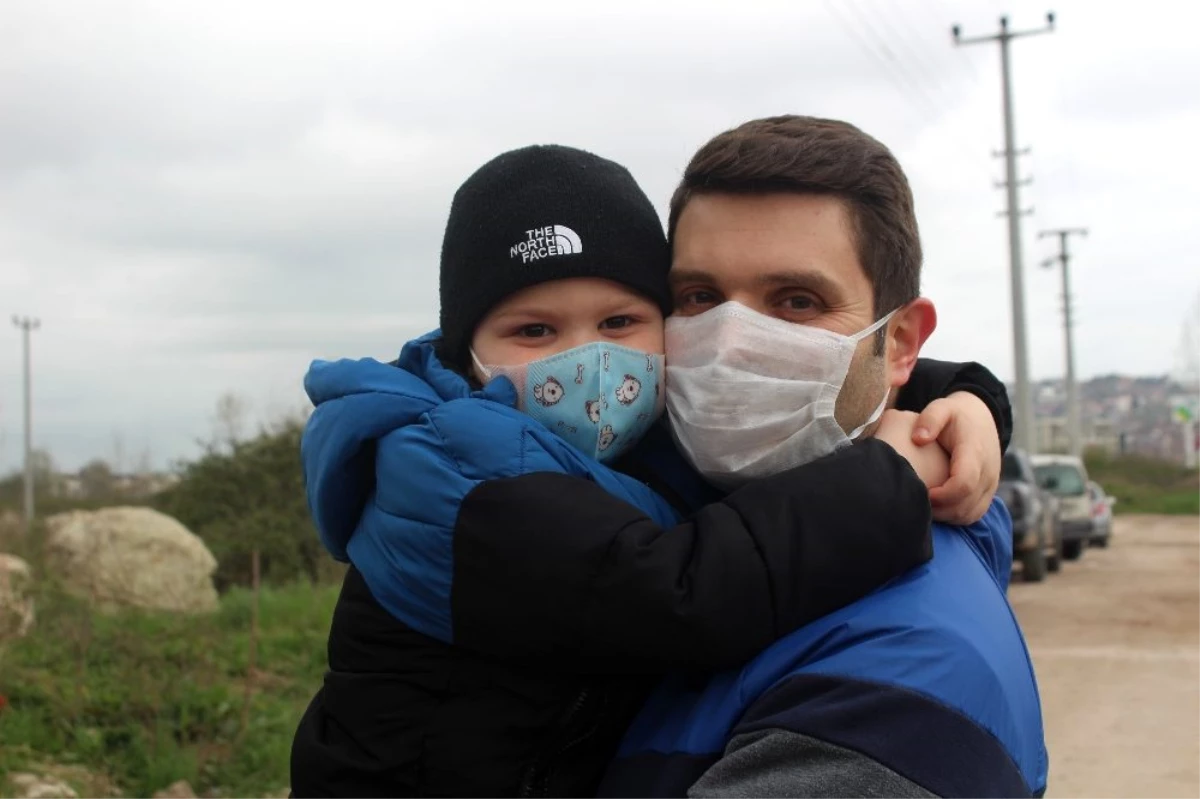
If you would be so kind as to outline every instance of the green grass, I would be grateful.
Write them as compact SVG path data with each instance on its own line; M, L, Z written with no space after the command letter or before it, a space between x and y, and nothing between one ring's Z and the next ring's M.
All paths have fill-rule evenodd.
M127 796L148 796L178 779L187 779L198 793L215 788L222 796L263 796L288 787L288 760L292 734L304 708L319 684L325 667L326 638L338 587L300 585L261 591L260 632L253 693L245 730L241 724L248 670L251 593L242 589L223 595L218 612L202 617L127 610L104 615L48 586L37 587L37 623L31 635L0 650L0 695L8 700L0 715L0 790L8 771L61 771L82 795L99 795L112 782Z
M1085 460L1090 478L1098 482L1111 495L1117 498L1114 513L1200 514L1200 472L1171 463L1137 456L1113 456L1094 451L1089 452Z

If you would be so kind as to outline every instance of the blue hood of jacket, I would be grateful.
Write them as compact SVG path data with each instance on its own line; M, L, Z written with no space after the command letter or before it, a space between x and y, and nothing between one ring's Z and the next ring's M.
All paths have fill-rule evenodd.
M434 351L440 332L436 330L406 345L397 361L390 364L371 359L327 361L314 361L304 379L304 388L315 408L302 439L302 453L309 505L323 544L336 560L348 561L347 547L376 483L376 443L392 431L419 423L421 416L450 401L474 398L514 409L518 398L508 379L491 381L483 390L474 391L463 376L442 365Z
M448 642L453 639L449 600L453 577L453 532L461 500L482 481L548 471L583 477L636 506L662 526L675 525L678 517L668 503L640 482L603 466L516 408L517 396L510 380L497 378L475 391L462 376L442 364L434 351L441 333L435 331L407 344L395 364L368 359L313 362L305 378L305 388L315 407L302 439L302 456L309 507L324 547L338 560L351 562L361 571L375 598L392 614L419 631Z

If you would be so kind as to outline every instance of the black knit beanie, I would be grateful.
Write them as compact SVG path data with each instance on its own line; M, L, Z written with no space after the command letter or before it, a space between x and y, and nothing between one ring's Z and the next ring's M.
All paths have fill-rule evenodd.
M499 155L472 174L454 195L442 247L440 277L442 355L460 367L468 363L468 349L476 326L499 301L526 287L563 278L593 277L612 280L638 291L670 313L672 304L667 278L671 258L662 225L654 207L628 171L619 164L578 149L554 145L526 147Z

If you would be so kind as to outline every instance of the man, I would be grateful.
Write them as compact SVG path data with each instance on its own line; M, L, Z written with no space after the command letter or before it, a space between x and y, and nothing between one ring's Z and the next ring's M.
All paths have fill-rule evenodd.
M762 796L882 795L1039 796L1045 789L1047 766L1038 693L1025 645L1004 595L1010 560L1009 518L995 501L981 523L959 528L934 525L934 559L888 587L784 638L742 669L699 683L683 677L668 682L651 699L629 733L601 791L627 795ZM726 303L737 303L765 317L844 335L858 333L894 311L880 340L872 335L859 342L837 404L838 423L847 430L869 421L878 396L905 384L916 355L936 323L932 304L918 295L921 252L910 189L897 162L884 146L846 123L796 117L756 120L715 137L694 156L671 203L672 279L679 314L697 319ZM700 471L738 472L725 444L704 438L702 418L693 432L684 427L680 442ZM743 369L768 374L778 366L746 359ZM675 408L704 402L701 394L675 397Z

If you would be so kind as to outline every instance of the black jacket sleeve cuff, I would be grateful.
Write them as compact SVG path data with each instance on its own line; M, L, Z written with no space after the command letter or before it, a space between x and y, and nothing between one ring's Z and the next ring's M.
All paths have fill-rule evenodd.
M896 403L897 410L920 412L931 402L960 391L969 392L981 399L990 410L996 425L1002 451L1006 450L1010 442L1012 431L1012 410L1004 384L984 366L974 362L958 363L919 358L907 384L899 392Z

